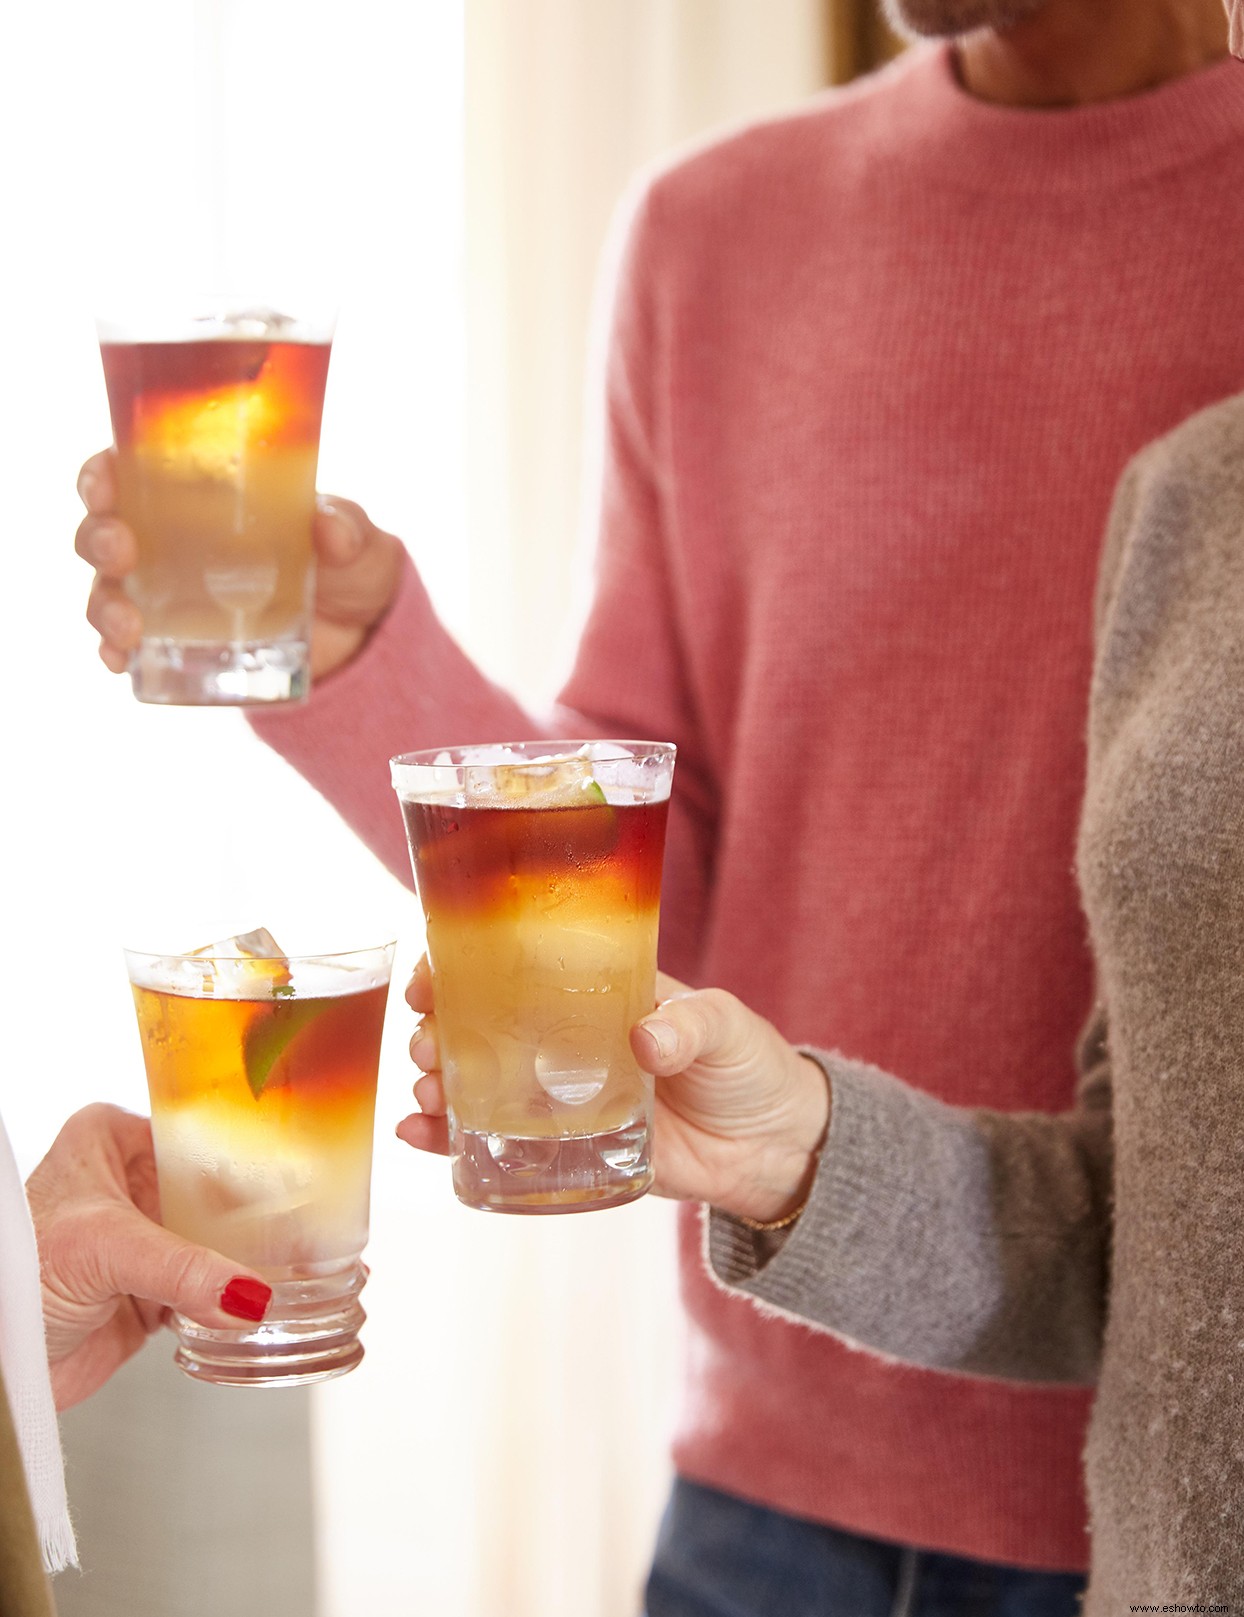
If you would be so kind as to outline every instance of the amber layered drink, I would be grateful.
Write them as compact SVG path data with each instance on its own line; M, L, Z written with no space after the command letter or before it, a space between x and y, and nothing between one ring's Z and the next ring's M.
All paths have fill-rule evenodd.
M311 535L320 426L331 345L318 329L267 310L204 317L166 335L132 336L123 322L101 323L101 349L114 433L120 514L138 537L139 561L126 586L142 614L143 641L130 666L134 689L140 700L184 704L246 704L300 699L309 689L308 645L313 581Z
M649 1187L652 1082L630 1052L629 1030L654 1004L661 870L674 748L656 743L543 743L405 755L391 763L426 921L456 1194L469 1205L499 1211L551 1213L629 1201Z
M367 1241L372 1141L378 1060L393 947L342 955L295 959L279 954L269 935L259 932L182 957L126 953L148 1079L163 1224L172 1231L259 1271L275 1290L262 1326L217 1332L178 1318L178 1364L201 1379L231 1384L262 1384L317 1379L347 1371L361 1358L360 1254Z

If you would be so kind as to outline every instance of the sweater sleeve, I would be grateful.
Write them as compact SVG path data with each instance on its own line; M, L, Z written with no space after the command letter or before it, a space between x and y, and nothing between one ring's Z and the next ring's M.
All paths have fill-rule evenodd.
M388 776L388 758L403 751L448 745L563 737L637 738L675 742L678 753L668 835L662 914L662 965L694 981L715 829L715 790L688 674L682 627L669 586L672 506L663 450L659 235L649 193L637 207L619 272L605 369L604 432L594 599L569 683L552 713L530 714L475 666L441 624L412 563L407 562L393 605L359 656L317 686L305 706L249 715L255 731L320 791L391 870L409 883L408 855Z
M1023 1381L1092 1383L1101 1349L1108 1275L1111 1167L1111 1088L1105 1017L1097 1012L1080 1045L1081 1080L1076 1107L1066 1115L1014 1114L954 1108L869 1066L811 1050L832 1087L831 1124L808 1204L786 1239L752 1231L733 1218L713 1211L708 1226L708 1261L720 1282L859 1347L927 1368Z

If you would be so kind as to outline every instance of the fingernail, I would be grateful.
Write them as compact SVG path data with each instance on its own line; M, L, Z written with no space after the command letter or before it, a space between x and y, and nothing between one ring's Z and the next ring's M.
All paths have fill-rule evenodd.
M235 1276L226 1286L220 1296L220 1308L234 1317L256 1322L262 1319L272 1298L272 1288L264 1283L246 1276Z
M336 506L332 501L320 496L316 499L320 513L332 519L337 529L338 535L337 547L344 556L354 556L362 546L362 536L353 518L347 513Z
M93 473L83 470L78 477L76 488L80 498L85 506L89 509L93 498L99 486L99 480Z
M678 1033L669 1023L659 1020L649 1020L641 1024L656 1044L659 1057L664 1061L670 1059L676 1052L678 1045Z

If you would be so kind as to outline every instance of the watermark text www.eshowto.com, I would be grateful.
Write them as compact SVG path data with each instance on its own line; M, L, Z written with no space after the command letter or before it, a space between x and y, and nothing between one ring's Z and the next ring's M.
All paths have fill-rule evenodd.
M1129 1604L1128 1610L1132 1613L1199 1614L1211 1613L1218 1614L1228 1613L1232 1610L1228 1604L1182 1603L1150 1604Z

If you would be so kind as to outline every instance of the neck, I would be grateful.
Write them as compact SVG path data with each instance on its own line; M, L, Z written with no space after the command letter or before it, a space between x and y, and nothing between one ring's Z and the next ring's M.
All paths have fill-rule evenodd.
M986 29L963 37L956 47L959 75L966 91L982 100L1033 108L1079 106L1135 94L1211 64L1227 55L1227 24L1222 0L1094 0L1047 0L1035 14L1005 30Z

